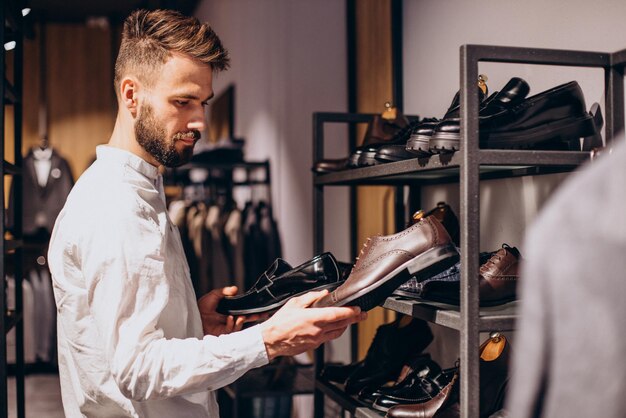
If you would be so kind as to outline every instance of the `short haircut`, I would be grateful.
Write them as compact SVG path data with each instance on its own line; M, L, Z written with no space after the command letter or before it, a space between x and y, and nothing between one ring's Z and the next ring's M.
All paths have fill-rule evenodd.
M124 22L121 43L115 66L114 86L117 95L123 77L129 74L137 76L141 82L150 87L161 69L174 52L185 54L210 66L214 72L225 70L229 67L228 51L224 48L219 38L207 23L200 23L197 18L185 16L179 12L171 10L135 10Z

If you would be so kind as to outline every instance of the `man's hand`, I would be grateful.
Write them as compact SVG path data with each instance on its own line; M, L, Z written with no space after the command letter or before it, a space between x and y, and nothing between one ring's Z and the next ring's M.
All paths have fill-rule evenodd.
M278 356L292 356L317 347L321 344L338 337L343 334L347 326L367 318L367 313L363 312L357 307L341 307L307 308L317 300L326 295L328 290L316 292L310 292L299 297L292 298L270 318L262 324L262 334L266 347L269 361Z
M249 322L257 321L264 318L260 315L242 316L235 317L231 315L223 315L215 311L219 302L224 296L234 296L237 292L237 286L232 286L219 289L215 289L200 298L198 302L198 306L201 316L204 334L218 336L224 334L228 334L234 331L238 331L242 329L244 323Z

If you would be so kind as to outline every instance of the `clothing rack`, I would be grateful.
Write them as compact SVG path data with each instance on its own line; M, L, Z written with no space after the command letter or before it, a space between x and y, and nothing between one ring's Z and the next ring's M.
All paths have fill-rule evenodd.
M200 186L210 191L207 197L215 197L219 195L225 195L231 197L235 187L265 186L267 191L267 203L271 205L271 178L270 163L268 159L263 161L247 161L227 163L199 162L191 162L178 168L168 169L164 176L164 182L165 186L176 186L180 187L193 186ZM202 170L206 170L206 176L199 180L193 178L193 170L197 169ZM264 173L260 179L255 176L259 172ZM241 175L238 173L244 173L243 179L240 179Z

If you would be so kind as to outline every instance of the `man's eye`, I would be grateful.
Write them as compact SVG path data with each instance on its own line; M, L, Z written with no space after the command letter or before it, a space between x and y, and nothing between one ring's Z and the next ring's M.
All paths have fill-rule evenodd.
M175 101L176 105L183 107L181 106L186 106L189 102L184 100L177 100Z

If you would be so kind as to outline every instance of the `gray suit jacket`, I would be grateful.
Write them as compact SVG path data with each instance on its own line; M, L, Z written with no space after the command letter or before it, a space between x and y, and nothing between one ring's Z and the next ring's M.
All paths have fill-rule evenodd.
M622 418L626 415L626 147L622 140L610 155L604 155L567 179L548 204L528 233L525 248L526 262L522 269L521 292L521 308L507 408L513 418L545 417Z

